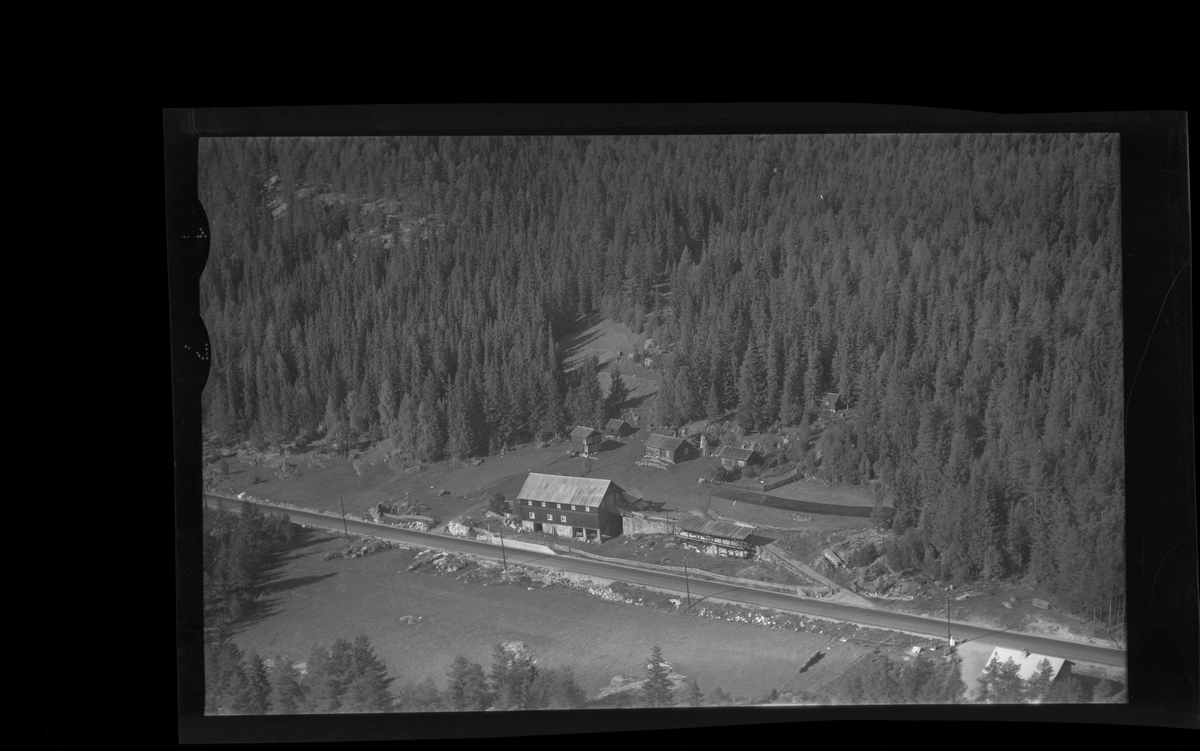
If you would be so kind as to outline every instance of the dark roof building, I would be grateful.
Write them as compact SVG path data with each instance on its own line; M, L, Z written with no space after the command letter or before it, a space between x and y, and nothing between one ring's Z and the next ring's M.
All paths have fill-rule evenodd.
M516 509L524 528L539 532L547 532L567 537L595 540L616 536L622 532L618 501L623 498L623 490L611 480L597 478L575 477L530 473L517 498Z
M722 466L726 468L743 467L748 463L752 462L756 454L753 449L743 448L739 448L727 445L721 445L713 455L713 456L720 459Z
M631 426L624 420L614 418L607 423L605 427L605 434L618 438L622 437L625 431Z
M728 522L711 520L697 517L690 517L679 522L677 528L677 536L683 539L702 543L705 554L725 556L750 557L754 554L754 544L748 541L754 531L753 527Z
M831 411L837 411L845 408L844 402L840 394L831 392L824 395L822 402L822 408Z
M646 458L655 459L673 464L687 458L690 445L684 439L675 437L657 434L652 434L645 443L646 453Z
M578 426L571 432L570 436L573 450L580 453L586 454L598 452L603 441L603 436L599 431L589 427L582 426Z

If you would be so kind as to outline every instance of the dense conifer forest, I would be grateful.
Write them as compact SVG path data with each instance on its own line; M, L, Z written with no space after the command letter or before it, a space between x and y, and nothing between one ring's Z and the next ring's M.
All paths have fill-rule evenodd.
M891 564L962 581L1024 575L1049 584L1072 606L1096 605L1124 589L1124 483L1119 146L1116 135L552 137L202 140L199 193L211 226L212 250L202 282L201 303L214 355L203 403L206 428L224 438L271 446L327 435L346 442L392 437L398 447L427 460L481 455L597 420L593 371L564 373L560 344L583 315L598 314L648 334L674 354L665 360L658 418L669 425L731 413L746 431L809 425L824 391L842 393L849 416L824 432L822 472L835 482L881 483L895 491Z

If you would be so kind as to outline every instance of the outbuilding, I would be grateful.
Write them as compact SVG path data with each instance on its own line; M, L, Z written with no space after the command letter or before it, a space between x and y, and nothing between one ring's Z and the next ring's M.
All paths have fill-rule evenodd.
M620 439L630 428L629 424L624 420L614 418L607 423L605 427L605 435L614 439Z
M754 532L754 527L729 522L710 520L697 517L691 517L678 522L676 535L684 540L699 543L703 552L708 555L747 558L754 556L755 545L748 540Z
M530 473L517 497L516 508L523 528L535 532L546 532L560 536L597 541L621 535L622 525L618 502L623 496L623 490L611 480Z
M720 460L722 466L727 469L740 468L744 468L748 463L752 463L757 457L756 453L753 449L736 447L727 445L721 445L713 455Z
M822 400L822 409L828 412L836 412L845 408L844 401L839 393L834 393L830 392L825 394Z
M585 454L590 454L599 452L603 441L603 437L600 431L589 427L582 426L578 426L571 432L570 436L572 444L572 450L578 453Z
M689 450L691 446L684 439L660 434L652 434L645 443L645 458L653 459L672 464L685 460L690 456Z

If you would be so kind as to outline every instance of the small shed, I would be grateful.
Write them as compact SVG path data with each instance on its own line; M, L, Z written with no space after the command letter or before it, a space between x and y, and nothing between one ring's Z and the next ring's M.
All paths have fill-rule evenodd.
M570 436L573 450L582 454L599 453L603 439L601 432L592 428L583 426L578 426L571 432Z
M845 408L844 401L839 393L834 393L830 392L825 394L822 400L822 409L831 412L836 412Z
M697 517L692 517L678 522L676 535L682 539L701 543L703 552L710 555L747 558L754 556L754 544L748 541L755 529L751 527L729 522L710 520Z
M604 433L607 437L611 437L615 439L620 439L630 428L629 424L624 420L614 418L606 424Z
M660 434L652 434L645 443L646 452L645 457L649 459L656 459L673 464L686 459L689 455L688 451L689 445L684 439Z
M744 468L748 463L752 463L757 457L755 450L747 448L739 448L727 445L721 445L713 455L720 460L722 466L727 469L738 468Z

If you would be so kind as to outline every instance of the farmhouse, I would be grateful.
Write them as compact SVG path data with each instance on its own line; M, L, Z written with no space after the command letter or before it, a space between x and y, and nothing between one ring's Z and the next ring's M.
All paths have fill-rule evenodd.
M604 432L606 436L619 440L630 427L628 423L624 420L614 418L607 423Z
M722 466L727 469L738 468L742 468L756 459L757 455L753 449L743 448L739 448L727 445L721 445L714 454L714 457L719 458Z
M754 556L754 545L748 541L755 528L729 522L717 521L694 517L678 522L676 535L682 539L700 543L701 549L705 554L719 556L748 558Z
M825 393L822 402L821 408L828 412L836 412L845 408L844 401L839 393Z
M645 458L657 460L673 464L689 458L690 445L684 439L658 434L652 434L647 440L645 444L646 451Z
M1032 653L1027 650L1019 650L996 647L993 651L986 664L990 665L994 661L1002 664L1011 659L1019 666L1018 674L1021 679L1028 681L1038 673L1038 665L1044 660L1048 660L1052 668L1051 681L1066 677L1070 671L1069 665L1065 659Z
M595 478L571 477L530 473L517 498L516 509L524 529L537 532L548 532L559 536L598 541L620 535L622 530L621 519L617 504L623 493L622 489L610 480Z
M571 432L570 436L572 444L572 450L582 454L589 454L599 452L603 439L603 437L599 430L583 426L578 426Z

